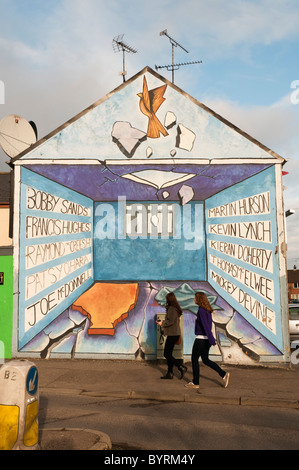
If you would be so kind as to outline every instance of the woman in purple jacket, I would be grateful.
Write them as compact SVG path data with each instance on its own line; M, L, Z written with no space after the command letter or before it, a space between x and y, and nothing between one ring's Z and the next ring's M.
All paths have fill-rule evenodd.
M199 389L199 358L201 357L203 363L217 372L223 378L225 389L228 385L229 379L229 374L219 367L219 365L209 359L209 351L211 346L217 344L212 333L212 312L213 310L209 302L205 293L201 292L196 292L194 302L199 306L195 323L195 332L196 338L193 345L192 354L193 381L185 385L188 388L194 388Z

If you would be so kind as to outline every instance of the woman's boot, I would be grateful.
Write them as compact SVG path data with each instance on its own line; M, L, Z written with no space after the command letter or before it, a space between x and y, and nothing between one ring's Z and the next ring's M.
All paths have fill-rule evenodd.
M184 376L187 371L187 367L183 364L182 363L179 367L178 365L178 369L181 375L180 378L180 380L183 379Z
M159 377L162 379L173 379L173 373L172 373L168 371L165 376Z

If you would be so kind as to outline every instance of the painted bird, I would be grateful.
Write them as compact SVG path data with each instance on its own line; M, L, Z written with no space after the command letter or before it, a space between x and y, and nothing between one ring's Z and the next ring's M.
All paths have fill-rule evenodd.
M143 92L137 94L140 98L140 102L139 104L141 112L149 118L147 136L151 138L159 138L161 133L167 137L168 133L159 120L155 114L161 105L166 99L162 97L168 85L165 85L149 91L148 88L146 79L144 76L143 88Z

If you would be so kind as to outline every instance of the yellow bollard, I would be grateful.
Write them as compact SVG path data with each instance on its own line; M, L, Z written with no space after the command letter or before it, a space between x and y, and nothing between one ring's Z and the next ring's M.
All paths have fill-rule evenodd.
M38 371L36 367L32 362L25 360L15 360L3 365L0 369L0 450L36 450L40 449L39 442L38 411L38 403L39 399L38 392Z

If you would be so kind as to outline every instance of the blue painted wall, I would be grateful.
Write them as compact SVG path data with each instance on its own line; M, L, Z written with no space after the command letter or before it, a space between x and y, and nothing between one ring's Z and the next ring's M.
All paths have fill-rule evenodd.
M81 195L24 168L21 168L20 238L19 279L19 288L20 292L19 301L19 347L23 346L59 315L81 294L93 283L93 268L92 261L93 249L92 245L93 233L93 201L86 197Z
M279 277L279 263L277 251L277 232L275 180L275 169L272 167L240 183L233 186L210 198L206 202L208 281L219 293L226 300L266 338L279 348L283 349L280 290ZM236 202L237 215L229 204ZM228 231L231 226L237 229L236 235ZM244 253L251 254L249 257Z
M124 218L122 206L117 203L102 204L96 202L95 207L94 264L95 280L186 280L206 280L206 262L204 224L204 202L191 202L186 206L175 205L176 211L174 215L174 234L168 238L151 238L147 236L135 238L125 237L123 223Z
M142 353L146 359L156 356L156 315L164 311L166 292L174 291L184 307L184 354L190 356L194 337L194 292L201 289L207 292L213 304L213 326L217 344L210 353L223 361L240 363L263 358L281 359L287 345L283 344L280 277L277 218L282 217L280 201L276 201L276 186L274 166L283 162L224 120L147 68L112 93L59 129L49 138L21 158L30 160L21 171L21 184L18 178L15 183L21 192L20 211L15 210L14 219L20 230L19 239L14 241L19 256L19 277L15 292L19 292L19 306L15 308L18 324L18 348L21 353L35 353L84 357L137 357ZM128 208L135 204L141 207L174 206L174 225L170 233L152 237L149 228L149 211L145 217L141 235L135 236L126 228ZM165 100L158 109L156 116L162 124L170 120L166 134L155 139L148 131L149 119L140 109L140 93L145 87L145 81L150 92L162 86ZM109 284L122 284L125 280L138 284L138 296L128 303L126 298L115 318L112 305L101 309L103 296L109 291ZM117 322L114 335L90 333L93 319L101 321L101 315ZM41 237L29 217L36 217L34 224L45 224L50 217L58 230ZM88 224L88 232L58 233L64 222ZM269 201L269 210L256 214L254 203L244 199L264 195ZM264 263L259 265L254 257L250 260L237 256L243 250L264 250ZM241 202L252 204L249 213L231 213L228 205ZM89 277L75 291L66 293L67 284L87 272ZM64 200L87 209L87 213L65 212ZM44 192L48 206L34 205L34 190ZM253 234L245 231L251 225L264 231L264 239L254 239ZM76 306L75 301L88 290L95 301L91 306L83 300ZM89 239L89 243L72 251L70 243ZM46 244L59 254L42 258ZM76 270L71 266L81 257L86 257L84 263ZM58 200L56 210L51 210L52 196ZM97 287L101 288L98 298L93 297ZM116 201L126 197L128 202ZM284 239L279 233L279 244ZM225 249L230 244L231 251Z

